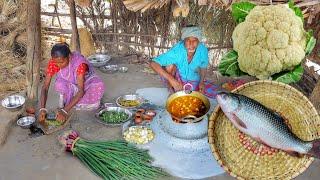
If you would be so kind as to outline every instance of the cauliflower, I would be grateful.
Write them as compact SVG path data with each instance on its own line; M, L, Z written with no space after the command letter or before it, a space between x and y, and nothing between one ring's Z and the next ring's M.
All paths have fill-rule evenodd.
M240 70L260 79L267 79L272 75L287 70L291 70L302 61L305 56L306 38L306 33L303 27L303 22L299 17L295 15L294 11L290 9L285 5L272 5L268 6L257 6L252 9L246 17L245 21L237 25L232 35L234 51L235 49L238 53L238 61Z

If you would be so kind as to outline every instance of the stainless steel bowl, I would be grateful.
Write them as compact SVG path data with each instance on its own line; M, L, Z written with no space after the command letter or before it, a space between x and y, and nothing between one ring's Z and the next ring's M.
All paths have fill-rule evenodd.
M102 72L110 74L114 73L118 71L118 66L116 65L105 65L107 66L103 66L99 68Z
M30 128L33 123L35 123L35 119L36 121L35 117L30 116L26 116L24 117L23 117L19 119L18 118L17 125L20 126L22 128L26 129Z
M99 122L106 125L116 126L121 125L126 122L130 120L132 118L133 114L130 110L124 108L112 106L107 106L109 107L106 107L102 109L95 114L95 116L98 120L98 122ZM110 111L123 112L127 114L128 116L128 118L124 120L123 121L123 122L117 124L115 123L107 123L103 121L100 117L100 116L103 112L107 112L105 111Z
M128 67L119 67L118 71L122 73L126 73L128 71Z
M104 54L96 54L92 55L87 58L90 63L95 67L100 67L106 65L106 63L110 61L111 60L111 56Z
M12 110L17 109L22 107L25 102L25 98L23 96L19 95L13 95L9 96L2 100L2 106L8 109Z
M138 107L144 103L144 99L141 97L135 94L128 94L130 95L125 95L121 96L116 99L116 104L121 107L126 108L134 108ZM123 106L120 102L123 100L136 100L140 103L136 106L132 106L128 107L129 106Z
M155 132L152 129L149 125L134 125L132 126L125 124L122 130L122 135L123 139L129 143L131 143L137 145L146 145L153 141L155 137ZM129 131L129 128L139 128L137 127L143 128L147 128L145 129L151 130L154 135L154 137L147 142L148 143L139 144L134 142L130 142L126 140L125 135L126 132Z

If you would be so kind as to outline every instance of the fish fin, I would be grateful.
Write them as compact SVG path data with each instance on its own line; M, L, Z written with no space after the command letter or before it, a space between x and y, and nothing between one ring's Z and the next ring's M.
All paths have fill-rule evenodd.
M307 154L319 159L320 159L320 139L318 139L312 142L312 147Z
M275 111L273 111L274 114L277 118L282 119L283 119L283 118L280 113L279 113Z
M288 151L284 151L286 152L290 155L294 157L296 157L301 158L302 156L303 155L295 151L287 150Z
M239 126L245 129L247 129L247 127L243 121L239 118L238 118L236 114L232 113L232 117Z
M283 117L281 113L274 110L268 107L264 107L266 108L276 116L277 118L282 119L283 119Z
M254 139L266 147L272 149L272 147L267 144L262 140L259 138L259 137ZM274 149L274 148L273 147L273 149Z
M256 141L262 144L267 147L272 148L268 145L263 141L262 141L260 137L258 137L253 139L257 140Z
M304 156L303 155L295 151L291 150L286 150L285 152L289 154L291 156L300 158ZM255 138L255 140L267 147L269 148L273 148L272 147L268 145L258 137L259 138Z

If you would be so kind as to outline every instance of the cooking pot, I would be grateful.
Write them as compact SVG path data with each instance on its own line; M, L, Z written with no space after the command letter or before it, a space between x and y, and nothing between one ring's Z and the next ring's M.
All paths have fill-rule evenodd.
M210 108L210 102L208 98L204 95L201 93L197 91L192 91L193 87L193 85L189 83L188 83L183 86L183 90L181 91L179 91L169 96L166 102L166 108L167 110L171 115L173 119L179 122L188 123L195 123L201 121L205 116L208 112ZM204 103L205 107L206 108L204 112L205 112L201 117L197 117L192 115L188 115L184 117L180 118L173 115L169 110L169 106L173 101L179 97L183 97L184 96L190 96L198 98ZM186 89L189 85L190 89Z

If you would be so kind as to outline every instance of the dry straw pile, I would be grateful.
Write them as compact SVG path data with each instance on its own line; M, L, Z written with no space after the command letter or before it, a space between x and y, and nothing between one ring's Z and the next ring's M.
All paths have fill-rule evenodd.
M11 0L0 0L0 73L1 71L0 80L0 97L2 97L6 94L10 92L15 92L19 91L24 90L26 85L26 81L25 76L26 70L25 61L26 63L27 41L26 25L27 17L27 0L21 0L17 1ZM44 41L43 41L42 49L45 50L44 46L46 46Z
M95 54L94 39L93 41L92 34L86 29L88 28L79 28L78 30L79 34L80 46L81 50L81 54L85 56L86 57L91 56L89 55ZM75 45L73 44L71 44L71 48L74 52L75 48Z
M82 7L89 7L91 4L92 0L75 0L76 4Z

